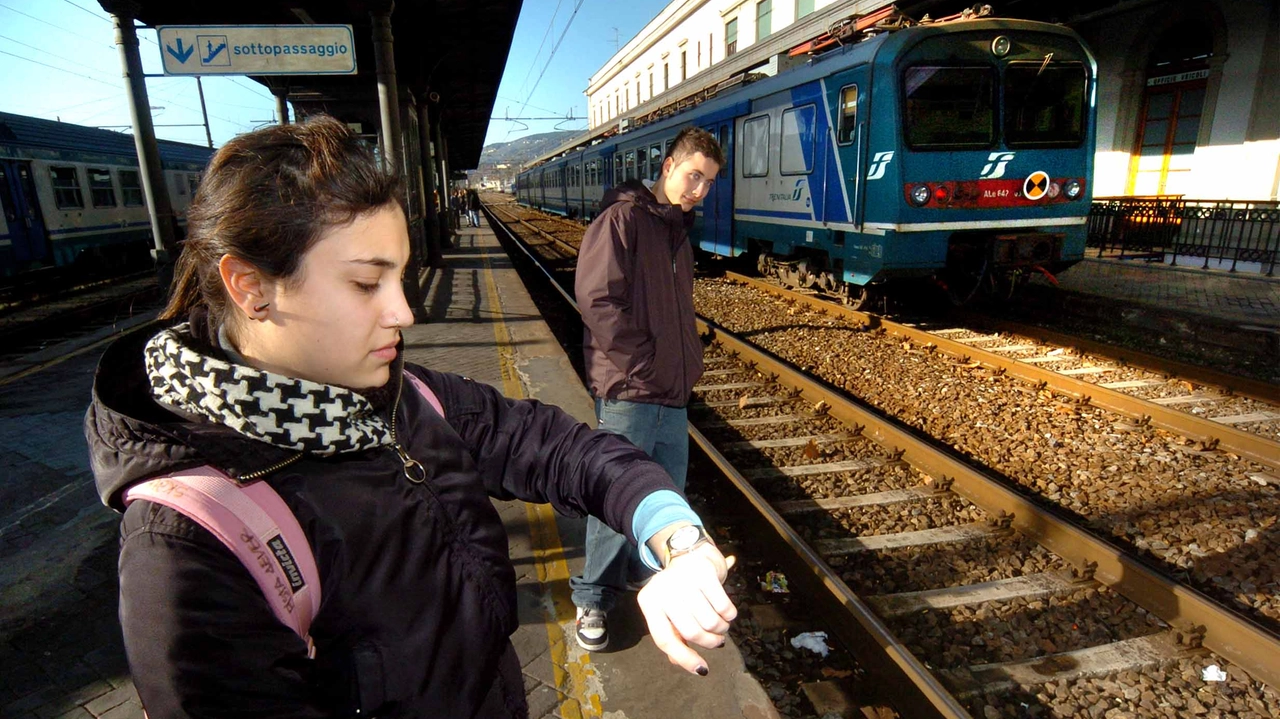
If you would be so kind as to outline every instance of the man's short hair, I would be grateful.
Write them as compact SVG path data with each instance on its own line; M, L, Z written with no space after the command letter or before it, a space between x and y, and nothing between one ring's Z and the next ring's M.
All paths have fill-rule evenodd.
M701 153L707 158L715 162L721 168L725 167L725 159L723 150L713 134L699 127L690 126L681 130L668 149L666 157L673 158L677 165L697 153Z

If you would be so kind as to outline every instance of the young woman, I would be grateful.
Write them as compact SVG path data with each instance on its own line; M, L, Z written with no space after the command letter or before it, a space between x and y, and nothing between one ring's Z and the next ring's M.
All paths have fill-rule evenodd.
M714 544L699 540L698 520L661 468L617 436L591 430L552 406L511 399L463 377L403 363L400 329L414 320L400 288L410 248L398 181L379 170L371 153L339 121L320 118L239 136L216 153L189 212L189 226L163 331L124 339L109 348L99 367L86 425L95 477L104 503L123 512L120 563L120 618L134 683L150 717L525 717L522 674L508 637L517 626L514 571L508 557L505 532L489 497L550 503L564 515L594 515L638 543L652 565L664 567L641 593L640 604L656 643L681 668L705 676L708 664L688 645L719 647L736 612L721 586L728 566ZM301 526L319 569L322 601L310 628L315 652L277 618L244 564L212 534L180 511L142 499L125 504L127 490L143 481L208 465L242 484L266 481L283 499ZM425 382L441 403L443 416L410 384L406 372Z

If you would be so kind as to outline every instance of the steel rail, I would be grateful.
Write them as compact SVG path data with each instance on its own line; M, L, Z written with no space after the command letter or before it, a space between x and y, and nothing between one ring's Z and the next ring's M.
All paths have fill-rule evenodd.
M771 353L734 336L713 323L699 319L699 330L742 358L755 362L759 371L777 376L775 381L798 391L808 402L827 402L829 415L849 425L863 425L863 435L902 454L904 460L931 477L952 480L951 489L994 516L1011 516L1010 526L1080 568L1095 567L1093 577L1190 636L1203 635L1203 645L1226 658L1273 688L1280 688L1280 639L1263 627L1225 607L1200 592L1176 582L1118 546L1072 524L1058 509L1045 507L965 462L960 456L937 447L908 428L852 401L844 392L806 374Z
M571 253L574 258L578 255L579 249L563 241L546 231L534 226L523 218L517 217L508 212L504 209L500 209L490 206L489 208L491 212L501 213L539 234L562 249Z
M870 326L877 326L921 344L932 344L947 354L970 359L1032 383L1040 383L1098 407L1141 420L1148 418L1154 426L1236 454L1274 469L1280 469L1280 444L1261 436L1080 380L921 330L773 285L758 279L727 272L726 277L738 283L807 305Z
M1201 384L1217 387L1239 396L1274 405L1280 405L1280 386L1259 380L1231 375L1216 369L1198 366L1124 347L1120 347L1008 319L985 317L969 312L958 312L957 318L992 331L1000 331L1027 337L1041 341L1074 348L1078 351L1110 357L1119 362L1155 372L1169 374Z
M688 429L690 437L773 529L782 540L788 545L855 620L863 636L845 637L854 647L860 661L869 672L897 685L907 681L916 688L917 694L897 694L891 698L902 716L968 719L972 717L938 679L902 643L863 601L790 525L691 422ZM883 662L886 657L890 663L888 667Z

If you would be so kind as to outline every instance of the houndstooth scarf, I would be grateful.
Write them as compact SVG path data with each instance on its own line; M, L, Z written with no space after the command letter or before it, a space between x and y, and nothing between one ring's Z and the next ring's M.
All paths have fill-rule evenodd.
M143 354L154 397L163 405L222 424L250 438L279 447L325 455L364 450L392 444L391 430L366 397L349 389L285 376L215 358L191 348L190 326L185 323L156 334L147 344Z

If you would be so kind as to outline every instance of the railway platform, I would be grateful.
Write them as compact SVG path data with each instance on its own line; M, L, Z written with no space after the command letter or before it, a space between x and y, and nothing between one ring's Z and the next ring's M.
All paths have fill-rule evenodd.
M0 515L0 716L22 719L52 717L143 718L124 658L116 615L117 515L102 507L93 488L81 426L100 347L9 381L0 381ZM731 638L724 648L704 653L712 670L706 678L690 675L668 663L649 637L634 602L625 603L611 615L611 651L587 654L573 641L574 608L569 600L568 578L582 568L585 521L554 516L549 508L499 501L517 573L521 626L513 638L522 663L531 717L642 719L648 717L746 717L760 719L778 716L763 687L745 670L743 657ZM585 422L594 424L592 403L570 359L555 340L492 231L485 227L461 230L442 267L423 274L426 317L404 332L407 359L491 384L510 396L534 397L558 405Z

